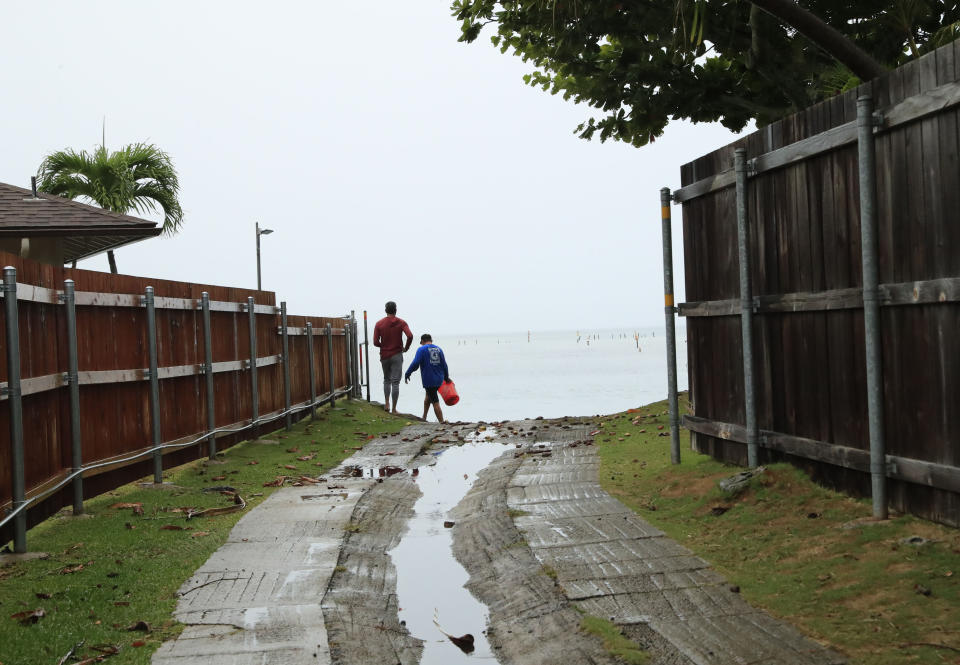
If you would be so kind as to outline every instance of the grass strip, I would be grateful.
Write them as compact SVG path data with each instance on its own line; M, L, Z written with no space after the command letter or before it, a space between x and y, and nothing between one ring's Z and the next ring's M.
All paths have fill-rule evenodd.
M646 665L650 660L650 655L637 644L626 637L622 632L619 626L608 620L591 615L585 615L581 620L581 630L602 639L604 648L609 654L627 665Z
M670 464L667 406L664 401L603 418L595 439L601 461L599 476L602 487L626 505L711 564L754 605L797 626L802 632L848 656L851 665L880 665L960 663L960 531L907 515L896 515L886 522L872 521L870 501L851 498L815 484L803 472L787 464L772 464L740 494L729 497L719 490L716 482L742 470L684 448L681 465Z
M82 640L85 644L75 652L80 661L119 647L119 654L108 658L110 665L148 664L154 650L183 629L172 617L179 586L223 544L236 521L278 489L264 485L282 477L319 477L378 434L396 432L409 423L403 418L384 413L383 409L357 400L342 400L334 409L320 408L315 421L303 420L287 432L280 430L262 436L259 442L243 442L223 452L214 464L200 460L164 472L164 488L153 488L150 476L85 502L85 516L74 518L68 508L27 532L30 552L47 552L48 558L11 562L0 567L0 665L57 662ZM187 511L233 506L233 497L201 490L218 486L233 486L248 504L242 512L186 520ZM43 609L43 615L35 620L10 617Z

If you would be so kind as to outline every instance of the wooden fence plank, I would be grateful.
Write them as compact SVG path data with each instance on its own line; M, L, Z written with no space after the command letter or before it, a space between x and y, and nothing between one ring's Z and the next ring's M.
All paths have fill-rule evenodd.
M736 235L730 174L732 149L746 145L756 171L749 180L750 237L759 385L758 413L762 429L792 457L811 454L809 467L816 478L855 493L870 490L862 465L837 466L824 460L856 457L867 445L858 158L850 131L855 125L857 96L870 91L884 116L884 125L875 132L876 152L882 354L887 449L894 457L906 459L900 477L892 477L891 507L960 524L960 495L952 480L960 459L960 346L953 340L960 325L960 225L954 222L960 203L960 45L959 41L885 75L872 83L835 97L691 162L682 169L685 277L688 302L677 307L688 320L689 386L695 417L730 423L742 409L736 289L737 263L729 257ZM744 462L743 442L703 429L694 433L694 446L722 460Z

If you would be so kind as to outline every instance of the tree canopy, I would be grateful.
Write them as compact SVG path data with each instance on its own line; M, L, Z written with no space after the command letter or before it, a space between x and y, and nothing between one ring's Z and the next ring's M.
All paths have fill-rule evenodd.
M487 24L493 26L492 42L504 53L513 53L534 66L524 81L599 110L575 129L582 138L616 139L640 147L660 136L670 119L688 119L695 122L716 121L737 132L753 119L762 126L860 83L852 62L822 41L812 40L813 32L785 19L778 9L804 12L791 0L757 0L756 4L731 0L454 0L451 9L461 23L461 41L474 42ZM865 56L859 62L877 63L880 71L957 38L960 6L943 0L806 0L805 9ZM878 70L867 66L857 70L866 79Z
M155 211L159 208L164 214L163 228L165 233L172 234L179 230L183 219L183 212L178 199L179 185L177 173L168 154L151 144L135 143L110 153L103 144L91 153L69 149L52 153L43 160L38 171L39 179L38 187L41 191L70 199L88 199L103 208L120 213ZM108 251L111 272L117 273L113 252Z

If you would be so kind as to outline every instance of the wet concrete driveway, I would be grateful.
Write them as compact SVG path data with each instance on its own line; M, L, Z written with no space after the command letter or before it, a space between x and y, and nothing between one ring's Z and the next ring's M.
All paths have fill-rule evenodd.
M501 662L521 665L567 663L617 663L598 640L578 628L585 613L611 620L651 653L651 664L758 664L839 665L844 659L747 604L703 561L607 495L595 481L599 462L585 425L578 428L542 421L518 421L491 426L417 424L392 437L375 439L328 476L326 485L280 490L238 522L226 544L181 588L176 617L188 626L179 639L163 645L154 656L153 665L385 664Z

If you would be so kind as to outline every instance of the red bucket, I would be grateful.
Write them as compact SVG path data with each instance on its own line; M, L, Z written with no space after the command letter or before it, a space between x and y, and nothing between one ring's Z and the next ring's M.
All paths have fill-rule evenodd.
M454 382L447 380L437 389L445 404L449 406L456 405L459 401L459 397Z

